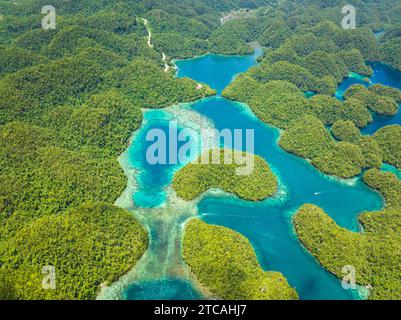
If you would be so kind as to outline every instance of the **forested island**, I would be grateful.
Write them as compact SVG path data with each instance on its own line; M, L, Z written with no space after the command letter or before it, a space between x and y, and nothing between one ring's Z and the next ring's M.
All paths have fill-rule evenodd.
M183 250L184 258L199 281L215 295L220 298L228 300L293 300L298 298L296 291L290 287L286 279L280 273L263 271L258 263L256 255L251 245L247 239L241 235L227 228L209 225L197 219L189 221L185 227Z
M351 265L357 270L356 283L370 289L369 299L376 300L399 300L401 297L399 288L401 284L399 276L401 271L399 253L401 237L401 182L394 174L382 172L376 169L371 169L364 174L363 178L366 184L382 193L386 201L386 208L378 212L365 212L358 217L364 232L356 233L340 227L319 207L312 205L305 205L299 209L294 218L295 225L297 234L300 240L322 265L341 279L344 275L342 271L344 266Z
M142 122L141 108L158 108L195 100L215 92L205 85L199 90L195 81L188 79L176 79L163 71L158 52L148 47L143 26L137 22L135 5L126 12L127 6L116 1L108 11L106 4L98 1L56 2L60 23L56 30L43 30L40 25L43 1L27 1L17 5L3 0L0 4L1 21L0 110L1 153L0 196L0 256L1 274L0 297L10 299L95 299L102 285L111 284L135 266L146 250L148 243L147 232L130 213L112 205L126 188L127 180L116 158L126 149L133 132L139 128ZM42 266L53 265L58 273L58 290L42 290Z
M337 87L349 73L354 73L369 76L371 71L367 61L383 61L400 70L399 63L394 63L395 53L388 48L401 40L393 40L381 45L374 38L371 30L361 28L356 32L349 32L328 21L315 23L312 27L295 29L281 27L288 23L281 19L274 43L267 43L271 49L263 57L260 64L237 78L222 94L227 98L247 103L258 118L283 130L278 144L285 150L306 159L319 170L326 174L346 179L363 175L363 181L369 186L380 191L386 202L386 210L362 214L359 219L364 229L364 234L357 234L337 226L334 221L319 208L313 205L305 205L298 212L294 220L299 239L324 267L341 278L343 266L354 265L358 271L358 283L370 289L369 299L396 299L400 295L398 278L400 273L398 268L399 234L396 219L400 212L400 181L395 175L379 171L383 163L388 163L399 169L401 156L401 125L383 127L371 136L361 134L360 130L372 122L375 115L391 117L398 113L401 93L399 89L378 85L369 86L355 85L347 89L341 102L333 96ZM304 92L314 92L309 99ZM387 37L395 36L392 31Z
M57 29L43 30L42 25L44 0L22 0L17 2L0 0L0 299L95 299L102 287L110 285L135 267L148 249L150 235L132 211L124 210L114 205L127 186L127 178L117 159L127 147L133 134L143 123L143 109L159 109L216 95L215 89L191 79L174 77L174 60L212 53L228 55L246 55L254 52L249 42L258 42L265 50L257 65L236 78L222 93L225 98L246 103L257 117L266 124L280 129L279 146L284 150L306 160L323 174L342 179L358 178L382 195L386 203L382 211L361 213L359 220L364 232L356 233L340 227L319 207L309 204L302 206L293 219L299 240L324 268L341 278L341 267L352 264L358 269L358 283L371 289L370 299L400 299L401 187L397 175L380 170L385 163L401 171L401 126L397 124L386 126L369 135L362 131L378 117L393 117L399 113L401 90L383 85L369 85L373 62L380 62L401 71L401 6L398 0L355 1L358 11L358 28L345 31L341 26L343 1L208 0L123 0L51 1L57 12ZM193 219L185 225L182 254L186 263L199 282L218 297L228 299L297 299L298 295L281 273L263 270L249 240L232 230ZM209 189L218 188L248 201L260 201L276 194L278 187L277 177L263 158L256 156L253 175L241 177L234 174L238 164L214 166L188 164L176 173L172 186L178 196L186 201L195 200ZM57 290L42 290L42 266L52 265L58 270ZM345 78L355 75L366 78L366 86L358 84L347 89L340 98L334 94ZM244 12L248 14L233 15L228 21L220 21L228 12ZM152 46L148 41L148 30L152 30ZM379 39L373 33L385 29Z
M275 50L270 52L262 59L261 63L236 79L223 93L225 97L247 103L258 117L265 122L284 130L279 143L283 149L309 160L322 172L343 178L351 178L360 174L363 169L381 166L381 156L385 162L397 166L398 140L400 125L382 129L371 138L359 135L358 128L363 128L373 121L372 113L382 116L393 116L398 113L401 94L399 89L378 85L367 88L361 85L354 85L345 92L343 102L332 97L338 85L350 72L369 73L365 60L377 58L368 56L373 52L378 51L377 43L364 33L360 35L369 53L364 56L362 51L355 49L348 51L342 47L342 41L346 41L347 33L332 23L322 22L314 27L309 34L292 36ZM383 149L379 148L380 143L384 146L384 140L379 138L388 130L393 130L393 137L387 136L386 142L392 146ZM317 93L308 99L303 93L309 91ZM327 129L326 126L333 126L332 134L340 141L336 141ZM333 41L332 32L338 34ZM322 46L322 41L328 42ZM343 121L347 121L346 128Z
M250 155L242 152L222 149L215 149L210 151L206 151L206 157L203 155L198 159L182 168L175 174L172 186L179 197L188 201L193 200L200 196L209 189L219 189L228 193L232 193L245 200L252 201L260 201L272 196L277 192L278 184L276 177L264 159L257 156ZM247 169L245 166L245 161L248 156L248 161L252 162L252 167ZM246 171L241 176L240 172L241 168ZM206 159L205 164L202 162Z
M340 227L319 207L312 205L306 205L300 208L294 217L296 231L300 240L324 267L341 278L342 274L342 268L347 265L353 265L357 271L357 284L367 287L371 291L368 299L377 300L400 299L400 280L398 276L400 272L399 255L401 207L401 182L394 174L376 169L370 169L363 176L364 182L381 193L385 199L386 206L382 211L361 213L359 220L363 228L363 232L355 233Z

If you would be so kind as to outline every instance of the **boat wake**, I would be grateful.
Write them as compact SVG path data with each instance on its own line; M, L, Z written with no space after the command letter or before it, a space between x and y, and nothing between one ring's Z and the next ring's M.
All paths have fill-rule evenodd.
M320 192L316 192L312 195L317 196L330 192L328 191L322 191Z

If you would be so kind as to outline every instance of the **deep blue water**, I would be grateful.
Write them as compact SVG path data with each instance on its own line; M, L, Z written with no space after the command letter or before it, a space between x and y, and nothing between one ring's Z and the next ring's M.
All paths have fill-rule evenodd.
M178 77L188 77L201 82L206 83L220 94L224 88L228 86L232 81L234 76L238 74L246 71L255 64L255 59L263 53L262 48L257 48L253 56L244 56L240 57L236 56L226 56L211 54L206 55L199 58L177 61L176 65L179 68L177 74Z
M363 80L363 78L353 77L348 78L339 86L337 91L336 96L341 99L345 91L351 86L355 84L361 84L367 87L374 84L381 84L401 89L401 72L394 69L386 65L379 63L370 63L374 71L369 83ZM397 124L401 124L401 107L400 110L396 116L392 117L386 117L374 115L373 117L374 121L361 131L365 134L373 134L379 129L385 126L390 125Z
M221 198L207 197L198 204L200 216L208 223L226 226L242 233L252 242L262 265L266 270L280 271L286 276L291 285L295 287L302 299L355 299L355 292L344 290L338 279L323 269L301 245L294 232L291 215L301 204L314 203L321 207L341 226L357 232L358 228L357 215L365 210L377 210L382 207L383 201L379 194L369 188L358 179L352 184L341 183L321 174L305 161L281 150L277 145L278 131L267 126L248 114L243 106L220 97L213 97L194 104L193 109L210 118L218 129L255 129L255 153L266 159L280 178L286 193L284 199L269 200L261 203L249 203L233 197ZM210 55L205 57L179 62L179 77L187 76L206 83L220 92L238 71L242 71L241 58L229 67L223 62L220 69L215 63L225 58ZM381 64L372 64L375 72L371 79L372 83L380 83L397 87L401 86L401 74ZM376 117L375 124L371 125L370 130L374 131L378 128L389 123L397 123L397 118L383 120ZM354 83L364 82L349 78L338 89L344 90ZM224 85L216 84L216 79L220 79ZM228 58L232 61L236 58Z
M264 269L282 272L296 289L302 299L351 299L353 296L351 292L343 290L339 280L327 272L302 248L293 231L291 215L301 205L307 203L313 203L322 207L341 226L353 230L359 230L356 218L359 213L366 210L378 209L382 208L382 198L376 193L371 190L359 180L351 186L337 182L322 175L305 161L281 150L277 146L278 131L265 125L258 120L247 116L240 104L235 104L222 98L212 98L195 105L194 109L214 120L215 128L222 129L228 128L233 129L255 129L255 153L265 158L279 176L286 192L284 199L271 200L257 204L243 201L233 197L225 198L218 198L208 197L199 203L199 211L203 219L209 223L226 226L242 233L252 242Z
M281 184L279 196L259 203L246 202L232 196L220 197L206 197L198 205L199 215L209 223L229 227L245 235L251 242L264 269L282 272L297 290L301 299L356 299L356 293L342 289L340 281L321 267L299 242L294 232L291 215L304 203L313 203L319 205L341 226L354 231L360 230L357 220L358 214L366 210L379 210L383 205L383 201L378 193L370 189L358 179L345 183L322 175L304 160L282 151L277 145L278 130L264 124L248 113L247 109L244 105L216 96L196 102L190 108L211 119L217 129L255 129L255 153L266 159L280 179ZM146 113L147 125L140 130L129 150L131 164L142 171L139 177L140 191L133 195L137 207L157 207L166 201L164 188L169 185L177 166L165 165L150 166L146 161L146 150L150 143L144 141L146 134L150 128L158 128L168 133L168 125L171 115L162 109ZM235 75L245 71L255 64L255 60L261 51L257 51L254 56L236 57L227 57L216 55L207 55L190 60L178 61L178 77L189 77L208 84L220 93L233 79ZM175 278L168 278L135 283L124 293L128 299L165 299L200 298L189 282ZM374 64L375 73L371 83L381 83L397 87L401 86L400 74L391 69L379 64ZM374 131L379 127L397 119L376 119L369 130ZM339 93L357 81L349 78L339 88ZM394 168L386 167L386 171Z

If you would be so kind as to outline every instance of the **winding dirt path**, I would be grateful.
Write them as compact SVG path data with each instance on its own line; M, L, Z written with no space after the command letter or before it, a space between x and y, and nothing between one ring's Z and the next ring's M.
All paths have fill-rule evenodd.
M146 38L148 38L147 43L150 48L153 48L153 46L151 42L151 40L152 34L150 29L148 25L149 23L147 19L143 18L139 18L139 20L141 20L143 22L146 29L148 33L148 37Z
M162 59L164 63L165 68L164 71L167 72L169 71L170 67L167 62L167 57L162 51Z
M148 33L147 40L148 38L147 43L150 48L154 48L154 46L152 43L152 34L149 26L149 22L147 19L143 18L139 18L144 24L144 25L147 30ZM169 71L170 67L167 62L167 57L163 51L162 53L162 60L164 64L164 71L167 72Z

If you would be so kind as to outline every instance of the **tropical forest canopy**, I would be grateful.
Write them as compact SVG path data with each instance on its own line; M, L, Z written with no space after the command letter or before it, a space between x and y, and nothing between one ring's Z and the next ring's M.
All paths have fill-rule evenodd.
M396 125L383 128L372 136L365 136L359 131L373 121L372 114L391 116L397 113L401 92L385 86L353 87L346 92L342 102L333 97L338 84L351 72L367 76L373 73L368 61L381 61L401 71L401 5L399 0L352 1L358 9L357 30L341 29L341 8L347 1L300 0L290 1L260 0L53 0L57 15L57 29L43 30L41 8L49 3L43 0L3 1L0 7L0 299L95 299L103 283L110 284L135 266L147 248L148 242L147 232L130 213L113 206L128 182L116 159L127 146L131 135L142 123L142 108L161 108L215 94L213 89L189 79L176 79L172 68L165 70L164 62L171 66L172 59L190 57L209 52L225 54L247 54L253 51L247 43L256 41L266 48L260 64L239 77L223 94L228 98L246 102L260 119L283 130L279 145L289 152L310 160L313 165L324 173L344 178L354 177L363 173L366 184L380 191L386 199L388 208L380 213L362 215L361 220L367 227L366 235L355 235L341 230L318 208L304 207L297 216L296 224L301 240L328 270L338 275L336 248L350 243L367 258L355 261L367 274L361 284L382 282L372 297L382 298L394 293L393 275L399 265L395 241L386 249L389 259L383 258L381 236L398 232L389 218L399 216L399 180L378 170L384 162L401 168L401 127ZM297 298L280 274L262 272L247 240L229 230L214 228L194 220L187 227L184 251L186 261L215 294L229 298ZM41 289L42 266L53 265L60 270L60 291L44 293ZM197 181L196 192L181 188L184 198L192 199L210 187L220 186L241 194L245 191L210 172L213 182L206 186ZM265 163L255 174L262 186L258 199L274 194L277 182ZM227 263L232 263L232 271L244 274L243 284L257 290L238 289L226 278L210 283ZM198 257L222 257L216 246L233 253L238 246L244 252L221 261L212 275L204 273L204 263ZM276 296L269 290L256 292L264 284L283 284ZM193 168L188 166L176 179L177 184L187 179ZM317 225L322 235L318 240L306 236ZM317 251L327 239L332 249L323 255ZM384 269L384 279L370 274L379 267ZM147 42L148 32L143 18L152 34L152 47ZM308 213L313 219L313 223L303 224ZM386 30L378 40L372 32ZM306 90L315 93L311 99L305 96ZM162 52L168 57L162 61ZM249 263L240 265L245 258Z

